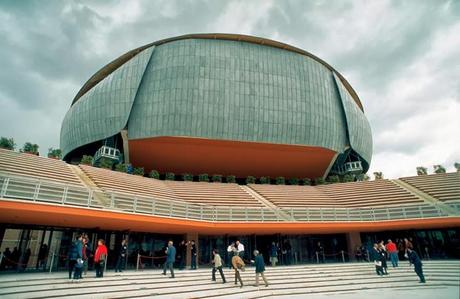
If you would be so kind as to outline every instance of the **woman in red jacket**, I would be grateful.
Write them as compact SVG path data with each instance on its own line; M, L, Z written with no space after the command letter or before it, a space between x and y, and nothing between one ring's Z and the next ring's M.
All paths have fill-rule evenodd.
M107 257L107 247L105 246L105 242L103 239L99 239L98 242L98 246L95 252L94 259L95 266L96 272L96 277L103 277L103 272L105 265L105 264Z

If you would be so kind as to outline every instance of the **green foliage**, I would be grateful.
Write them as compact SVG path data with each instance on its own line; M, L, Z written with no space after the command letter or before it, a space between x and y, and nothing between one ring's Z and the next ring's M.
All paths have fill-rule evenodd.
M204 173L205 174L199 174L199 181L202 182L209 182L209 178L208 174Z
M189 173L186 173L182 174L183 181L193 181L193 175Z
M281 176L279 177L277 177L276 180L276 184L279 185L284 185L285 183L285 178Z
M160 175L158 171L156 170L151 170L149 174L150 179L151 178L158 179L160 178Z
M88 165L92 165L93 159L93 157L89 155L83 155L82 160L81 158L80 164Z
M375 180L383 179L383 173L381 172L374 172L373 175L374 173Z
M325 180L321 177L316 178L314 180L314 184L317 185L321 185L325 184Z
M353 176L349 174L345 174L342 178L342 182L352 182L354 181L354 177Z
M309 178L304 178L300 181L302 181L302 184L306 186L310 186L312 183L311 179Z
M370 177L366 174L362 173L362 174L357 175L357 177L356 177L358 181L369 181L370 179Z
M110 159L104 157L99 160L99 167L102 168L108 169L112 169L113 165L113 161Z
M175 179L175 174L171 172L169 172L165 174L165 178L166 180L170 180L174 181Z
M144 176L144 168L142 167L135 167L133 170L133 174L135 175Z
M460 163L456 162L454 164L455 169L456 167L457 172L460 172Z
M259 178L259 182L262 184L270 184L270 177L266 176L261 177Z
M215 173L212 177L212 181L215 182L222 182L222 175L216 174Z
M247 176L246 180L246 184L255 184L256 180L257 179L253 176Z
M37 144L33 144L29 142L26 142L21 150L21 152L34 154L38 155L38 151L39 147Z
M427 168L426 168L422 166L418 166L420 167L416 167L417 174L418 176L423 175L427 175Z
M299 183L299 179L297 178L290 178L288 182L289 182L290 185L298 185Z
M236 177L233 175L228 175L226 178L226 182L229 183L236 183Z
M121 163L117 164L115 166L115 171L120 172L126 173L127 171L127 164Z
M327 180L330 183L338 183L340 181L339 176L335 175L332 175L328 177Z
M59 149L49 148L48 151L48 157L50 158L54 158L61 159L62 153L61 149Z
M14 139L12 138L1 137L0 140L0 148L2 148L10 150L15 150L16 144L14 141Z
M433 166L434 170L434 173L438 174L442 173L446 173L446 169L441 165L435 165Z

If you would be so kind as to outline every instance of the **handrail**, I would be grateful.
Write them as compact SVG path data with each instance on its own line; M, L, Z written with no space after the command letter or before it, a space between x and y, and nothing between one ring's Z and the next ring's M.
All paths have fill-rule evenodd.
M0 196L6 199L13 199L26 200L64 205L106 209L124 212L153 215L162 217L179 218L217 222L222 221L263 222L293 222L280 217L279 213L268 207L257 207L215 206L176 200L163 199L152 196L137 195L82 187L36 179L25 178L11 175L5 175L0 172ZM339 207L310 208L306 207L284 209L278 206L280 210L288 211L295 221L309 222L368 221L375 222L385 220L414 219L455 216L459 214L450 215L436 205L425 203L394 206L345 208ZM107 206L98 202L97 198L101 195L111 200Z

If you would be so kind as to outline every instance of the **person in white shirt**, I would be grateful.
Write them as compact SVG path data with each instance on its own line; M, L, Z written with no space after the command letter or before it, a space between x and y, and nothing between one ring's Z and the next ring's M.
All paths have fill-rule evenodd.
M238 255L239 256L243 258L245 249L244 245L238 240L236 240L235 243L230 244L227 249L227 253L228 251L230 253L234 251L233 247L234 248L235 248Z

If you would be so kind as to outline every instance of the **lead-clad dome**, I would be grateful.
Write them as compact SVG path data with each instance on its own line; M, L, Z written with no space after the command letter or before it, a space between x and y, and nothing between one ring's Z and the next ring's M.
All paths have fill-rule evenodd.
M372 141L371 130L357 95L345 79L329 65L312 54L291 46L274 41L255 37L229 34L194 34L162 40L128 52L98 71L79 91L64 119L61 131L61 148L67 161L91 152L109 138L120 137L116 145L135 166L175 172L234 174L238 176L259 175L298 177L303 176L316 177L325 175L332 169L339 169L344 163L359 161L367 172L372 154Z

